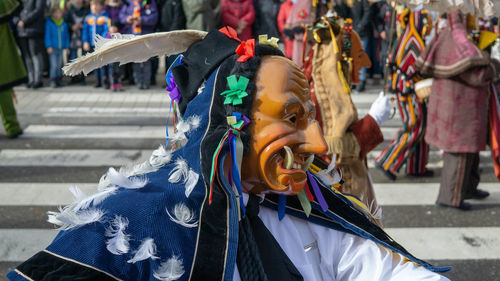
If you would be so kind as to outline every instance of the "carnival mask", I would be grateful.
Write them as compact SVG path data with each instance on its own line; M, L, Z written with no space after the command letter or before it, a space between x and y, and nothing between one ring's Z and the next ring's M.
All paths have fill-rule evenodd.
M252 108L251 124L249 129L252 137L249 144L249 152L243 157L242 170L242 183L245 190L251 193L262 193L271 192L290 195L298 194L305 186L307 179L306 171L314 158L314 154L322 154L327 152L327 146L315 117L315 107L311 99L308 83L302 71L291 61L282 57L272 56L263 57L255 79L257 88Z

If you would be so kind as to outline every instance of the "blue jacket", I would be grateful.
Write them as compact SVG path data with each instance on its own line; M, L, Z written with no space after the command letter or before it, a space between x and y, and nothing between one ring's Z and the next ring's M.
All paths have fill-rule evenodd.
M97 34L103 37L107 35L109 28L110 20L109 16L107 12L102 12L97 15L90 13L85 17L82 32L82 42L86 42L93 46L94 46L94 38L96 34Z
M45 48L65 49L70 47L70 39L69 32L67 24L63 21L61 25L57 26L51 17L46 19L45 28Z

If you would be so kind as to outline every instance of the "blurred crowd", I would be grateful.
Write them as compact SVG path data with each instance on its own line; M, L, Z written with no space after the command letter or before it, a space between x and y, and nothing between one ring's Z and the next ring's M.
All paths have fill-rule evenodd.
M209 31L225 26L232 26L243 41L262 34L279 38L286 56L292 58L298 65L302 65L304 25L311 24L314 20L327 13L336 14L343 18L352 18L354 30L360 35L363 46L373 63L371 68L362 68L358 91L364 91L367 77L383 74L382 62L386 60L392 8L385 0L371 3L366 0L346 0L330 1L314 6L310 0L210 0L204 1L184 0L30 0L23 0L23 8L11 21L11 26L22 52L29 76L28 86L35 89L43 86L42 76L49 75L51 87L62 87L62 68L63 62L72 60L93 50L99 38L112 38L114 33L141 35L154 32L190 29ZM121 91L123 80L144 90L155 84L159 65L158 57L145 62L125 65L112 64L95 71L95 86L108 88L114 91ZM85 76L73 77L69 83L73 84L78 83L85 84Z

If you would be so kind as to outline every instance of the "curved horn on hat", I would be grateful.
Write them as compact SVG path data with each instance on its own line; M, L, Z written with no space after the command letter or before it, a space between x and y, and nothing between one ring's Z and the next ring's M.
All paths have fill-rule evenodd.
M113 34L113 38L108 39L98 36L95 41L95 51L79 58L62 67L65 75L74 76L82 72L86 75L93 70L113 62L118 62L121 64L132 62L143 62L154 56L171 55L183 52L192 44L202 40L206 36L207 32L194 30L181 30L175 31L149 34L139 36L129 35Z

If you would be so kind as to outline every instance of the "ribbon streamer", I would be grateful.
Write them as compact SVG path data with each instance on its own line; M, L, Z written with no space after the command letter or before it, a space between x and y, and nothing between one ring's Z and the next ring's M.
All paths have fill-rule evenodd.
M301 205L301 206L305 213L308 218L309 216L312 208L308 198L306 194L305 187L304 187L298 195L297 193L297 196Z
M280 221L284 218L286 206L287 196L285 195L279 195L278 200L278 216Z
M308 170L307 173L306 171L310 183L311 183L312 188L315 195L322 210L325 212L328 210L328 205L325 200L316 181L312 175Z

